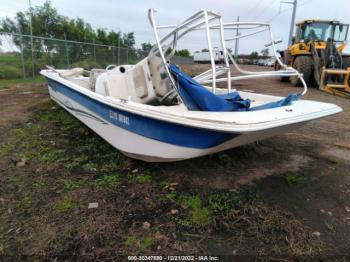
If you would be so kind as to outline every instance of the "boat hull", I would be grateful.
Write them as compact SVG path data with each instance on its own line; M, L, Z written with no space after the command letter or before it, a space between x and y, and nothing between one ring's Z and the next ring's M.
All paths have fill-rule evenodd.
M153 119L148 117L134 114L107 105L95 100L52 79L48 79L48 86L51 99L53 100L100 136L114 147L127 156L149 162L165 162L178 161L202 156L218 152L260 140L286 132L303 124L299 123L260 131L241 133L234 133L209 130L181 125Z

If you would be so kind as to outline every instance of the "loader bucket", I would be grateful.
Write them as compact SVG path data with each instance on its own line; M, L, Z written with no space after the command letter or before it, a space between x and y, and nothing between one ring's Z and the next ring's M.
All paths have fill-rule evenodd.
M323 69L322 71L319 88L323 91L336 95L338 95L344 97L350 98L350 68L346 68L348 69Z

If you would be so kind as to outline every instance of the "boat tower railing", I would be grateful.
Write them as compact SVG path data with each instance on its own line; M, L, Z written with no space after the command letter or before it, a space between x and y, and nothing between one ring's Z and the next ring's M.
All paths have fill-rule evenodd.
M192 78L201 84L211 84L212 91L215 95L216 91L217 83L223 82L227 82L227 87L228 93L232 91L231 81L257 78L274 77L286 77L297 76L303 85L304 89L301 95L307 94L307 86L303 78L303 75L295 69L284 64L277 53L276 46L277 41L274 38L270 24L266 23L252 22L230 22L224 23L220 15L206 10L202 10L189 17L181 23L176 25L167 25L159 26L156 24L155 15L156 11L150 8L148 12L148 17L154 32L156 43L149 52L149 57L156 55L160 56L166 69L167 73L174 88L178 91L176 82L168 68L168 61L174 56L178 42L182 38L189 33L195 31L204 30L206 34L207 45L209 52L211 67L212 68ZM226 46L226 42L233 41L259 34L268 32L270 42L265 47L272 46L273 54L281 69L278 71L250 71L242 69L237 63L234 58L228 50ZM218 30L220 35L221 50L224 57L224 65L219 65L215 63L211 35L212 30ZM230 30L236 30L238 29L247 33L240 34L230 38L225 39L225 31ZM235 76L231 76L230 61L241 75ZM158 30L171 30L162 38L159 37Z

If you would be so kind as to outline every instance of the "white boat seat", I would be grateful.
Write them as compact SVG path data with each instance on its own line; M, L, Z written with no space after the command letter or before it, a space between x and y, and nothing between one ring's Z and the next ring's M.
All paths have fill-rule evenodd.
M146 76L144 68L144 66L141 62L140 64L138 64L133 68L132 79L133 77L134 89L136 96L140 99L142 99L148 96L149 92L148 92Z
M161 58L155 55L148 57L148 62L149 68L151 75L155 95L159 98L161 98L165 95L172 89L170 80Z
M106 70L104 69L99 69L93 68L93 70L92 68L90 72L89 85L89 89L93 91L95 91L96 81L97 77L102 73L106 72Z

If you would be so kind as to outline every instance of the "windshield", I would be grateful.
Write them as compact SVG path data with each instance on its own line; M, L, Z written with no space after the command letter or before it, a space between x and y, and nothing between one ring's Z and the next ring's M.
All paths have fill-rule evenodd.
M303 40L306 42L313 40L318 41L327 41L328 37L329 38L335 39L333 40L337 42L342 42L346 41L347 34L348 30L348 25L328 23L324 22L314 22L316 23L304 24L299 27L297 38L298 41Z

